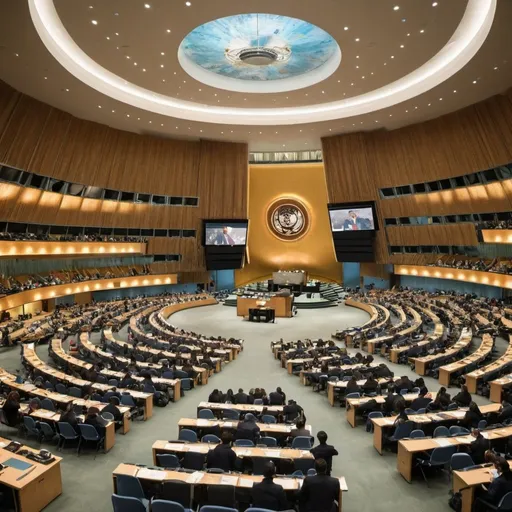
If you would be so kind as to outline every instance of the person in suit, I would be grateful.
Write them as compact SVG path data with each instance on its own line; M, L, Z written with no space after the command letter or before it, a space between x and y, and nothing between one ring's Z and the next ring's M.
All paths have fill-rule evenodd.
M480 497L478 501L483 500L496 506L507 493L512 492L512 473L508 461L502 457L498 457L494 465L494 466L498 473L498 477L491 482L487 489L483 486L487 492ZM487 508L478 507L479 503L477 505L477 510L487 510Z
M296 428L291 430L290 435L292 439L299 436L303 436L310 437L311 435L310 431L309 430L305 428L305 423L304 419L300 418L296 420Z
M478 406L475 402L471 402L468 410L462 420L462 424L467 428L474 428L478 427L479 422L484 418Z
M419 394L418 398L414 399L410 405L410 408L416 411L420 409L427 408L428 404L432 401L432 398L428 397L427 398L428 391L426 387L422 387Z
M299 508L300 512L334 512L337 508L337 501L339 500L340 488L340 484L339 480L328 475L327 470L327 462L321 458L315 460L315 467L317 474L314 476L308 476L304 479L302 487L299 494Z
M366 381L362 386L364 393L374 393L378 390L379 385L378 381L374 378L373 374L370 373Z
M256 422L256 419L254 415L250 413L245 415L243 420L238 423L237 429L235 435L235 439L246 439L251 440L255 445L258 438L259 438L260 430Z
M360 392L361 390L357 382L357 379L355 375L352 375L351 379L347 382L346 390L346 394L348 394L356 392Z
M207 457L207 468L219 468L226 472L234 470L237 456L231 446L232 436L230 432L224 431L221 437L221 443L217 445L214 449L209 451Z
M507 400L503 400L501 406L500 411L498 417L498 423L502 423L507 420L511 418L512 418L512 406Z
M280 406L285 404L286 399L286 395L283 393L281 388L277 386L276 391L271 392L269 395L269 404L272 405Z
M75 413L74 408L73 402L69 402L66 407L66 409L61 415L60 422L65 422L70 424L77 433L80 433L78 426L79 422Z
M103 408L102 412L106 412L110 413L114 416L114 420L116 424L116 428L122 426L123 415L117 406L119 402L117 397L111 396L109 399L109 404Z
M365 219L360 218L355 211L351 210L349 212L349 217L344 221L343 226L343 230L359 230L364 229L366 224Z
M461 407L468 407L470 404L472 400L471 394L469 392L466 385L462 385L461 390L458 394L454 396L453 401L458 405Z
M263 471L263 479L260 483L256 483L253 485L251 493L252 507L276 511L286 510L290 508L288 504L284 490L282 486L274 483L273 478L276 472L275 464L271 461L268 461L265 465Z
M233 239L229 234L230 229L227 225L222 228L222 233L220 233L216 236L215 241L215 245L228 245L233 246L235 245L235 241Z
M239 392L234 395L234 403L237 404L247 404L249 403L248 396L243 390L241 387L238 391Z
M313 455L315 460L320 459L324 460L327 465L326 472L327 475L330 475L332 467L332 457L338 455L338 451L332 445L328 445L327 442L328 437L325 431L318 431L317 437L319 444L310 450Z
M109 423L105 419L100 416L98 407L90 407L87 412L87 414L84 423L95 427L100 437L105 437L105 426Z
M302 407L297 404L294 400L290 399L287 405L283 407L283 412L285 419L285 421L295 421L297 417L301 415L303 411Z
M489 440L483 437L479 429L472 429L472 435L475 439L469 446L470 453L473 460L476 464L481 464L485 462L485 453L489 450L490 446Z
M20 398L19 394L15 391L11 391L8 395L2 409L6 423L10 426L13 427L17 426L21 421L21 417L19 413L20 405Z
M218 389L214 389L208 398L208 402L213 403L221 403L222 399L222 397Z

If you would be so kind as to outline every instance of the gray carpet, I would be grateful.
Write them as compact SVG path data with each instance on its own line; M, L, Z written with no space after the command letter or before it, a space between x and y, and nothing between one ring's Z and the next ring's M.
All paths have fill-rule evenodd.
M334 461L333 474L346 476L349 492L344 497L344 511L351 512L411 511L426 512L449 509L447 505L449 485L447 477L433 478L429 490L421 480L415 480L413 484L406 483L396 470L396 455L390 453L380 457L373 447L371 434L365 432L364 425L352 430L346 421L344 409L330 407L325 396L313 392L310 387L301 386L297 377L289 376L270 351L269 343L282 337L286 340L323 337L328 339L333 331L366 322L368 315L358 310L342 306L327 309L300 311L298 316L290 319L277 319L276 324L262 324L245 322L236 316L236 309L219 305L182 311L172 316L172 322L181 327L206 334L240 337L245 340L245 349L236 361L227 365L222 372L211 379L208 385L189 392L176 404L170 404L164 409L156 408L154 416L149 422L135 422L129 435L116 437L116 445L109 454L100 454L95 461L91 454L78 457L73 453L65 453L62 468L64 494L45 509L50 512L67 510L104 512L111 511L112 471L120 462L133 462L151 464L151 445L155 439L174 439L177 435L177 420L182 417L195 417L198 402L205 400L213 389L264 387L268 392L280 385L288 396L296 399L303 407L315 433L322 429L327 431L330 443L336 446L340 454ZM0 353L0 366L12 371L19 367L19 349ZM406 367L390 364L395 374L415 376ZM435 380L427 379L428 388L434 390L440 387ZM46 360L46 346L38 347L38 354ZM485 399L477 397L477 403L487 403ZM126 336L126 329L122 329L120 337ZM33 440L26 442L34 446Z

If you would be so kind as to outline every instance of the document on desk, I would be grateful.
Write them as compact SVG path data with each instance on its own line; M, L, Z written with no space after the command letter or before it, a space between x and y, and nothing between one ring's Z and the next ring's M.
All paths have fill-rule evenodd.
M280 453L280 451L278 450L265 450L265 456L270 458L275 457L279 457Z
M251 450L249 449L237 449L236 452L237 456L241 457L246 456L252 455L251 454Z
M204 446L188 445L187 446L187 452L202 453L206 453L208 452L208 448Z
M224 429L225 428L234 428L234 422L223 422Z
M174 443L168 443L165 445L165 449L167 450L179 452L184 451L184 444Z
M190 475L187 479L186 482L190 484L195 484L200 482L204 475L205 474L200 471L196 471Z
M166 471L147 469L149 468L141 468L137 473L137 478L143 479L163 481L166 477Z
M220 483L223 485L228 485L237 486L238 480L239 477L230 475L223 475L220 480Z
M211 422L210 420L204 419L197 419L197 426L203 426L201 427L209 426L215 424L215 422Z
M452 444L449 440L441 438L433 439L433 441L441 447L445 447L453 445Z
M460 444L471 444L474 440L475 439L470 436L465 436L461 437L459 437L453 438Z
M273 483L277 484L282 486L284 490L292 490L296 488L297 486L297 479L288 478L274 478Z
M3 461L3 465L9 467L23 471L25 471L33 466L33 464L28 463L24 461L14 458L11 458L4 462Z
M254 482L253 480L241 477L239 477L238 484L239 487L243 487L250 488L252 487Z

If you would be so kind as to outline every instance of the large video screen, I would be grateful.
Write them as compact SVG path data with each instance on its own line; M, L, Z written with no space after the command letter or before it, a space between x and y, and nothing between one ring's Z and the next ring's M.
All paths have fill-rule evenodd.
M372 231L376 229L373 206L369 205L370 206L354 207L330 207L329 212L331 224L331 228L333 232L344 231Z
M205 232L205 246L242 246L246 245L248 222L228 222L205 222L204 226Z

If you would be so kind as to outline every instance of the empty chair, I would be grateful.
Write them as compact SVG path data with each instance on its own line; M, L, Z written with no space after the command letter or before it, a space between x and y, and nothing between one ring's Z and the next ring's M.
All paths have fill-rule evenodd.
M192 389L193 385L193 381L192 379L187 377L188 378L182 378L181 381L181 390L186 391L188 391Z
M236 506L235 493L235 486L231 485L207 485L207 499L208 507L204 506L200 509L208 508L212 509L213 508L218 509L219 512L223 510L230 511Z
M409 394L409 390L405 389L401 389L400 391L400 395L403 396Z
M412 431L409 437L412 439L419 438L423 438L425 437L425 433L420 429L416 429Z
M307 450L311 449L312 445L312 441L311 437L307 436L298 436L293 439L291 447L295 449L300 449Z
M104 437L101 437L95 427L91 425L85 424L79 424L78 426L80 433L80 437L77 452L79 454L81 450L83 443L94 443L96 447L96 452L98 452L101 447L104 443Z
M202 437L201 442L206 443L219 444L221 441L221 439L217 436L213 434L207 434Z
M254 443L250 440L246 439L239 439L234 441L234 446L243 447L254 447Z
M190 429L181 429L179 433L179 437L177 438L181 441L184 441L192 443L196 443L198 441L198 437L196 432Z
M202 453L192 452L186 452L183 457L182 464L184 468L199 471L203 470L205 462L206 455Z
M407 409L406 407L405 412L408 415L412 415L417 414L415 410L408 408Z
M74 387L70 387L68 391L69 395L77 398L81 398L82 394L80 388Z
M479 421L477 429L482 430L486 428L487 426L487 421L483 419Z
M62 394L66 394L68 393L68 389L67 388L64 384L60 383L57 383L55 387L56 392Z
M48 423L44 422L40 422L39 427L41 431L42 440L51 442L55 442L58 443L59 441L59 436Z
M277 422L276 418L274 416L266 414L267 415L263 415L262 418L263 423L268 424L272 424Z
M165 500L171 500L179 503L186 509L190 509L192 500L192 486L186 483L179 480L168 480L163 482L162 489L162 498Z
M458 404L454 402L453 402L449 404L447 408L448 411L457 410L458 408Z
M44 398L41 402L41 408L52 411L55 411L55 407L53 403L50 399L46 398Z
M201 507L199 512L238 512L238 510L234 508L221 506L211 505L205 505Z
M54 385L49 381L45 381L44 386L45 389L50 390L54 390Z
M91 397L92 400L95 401L102 402L103 400L103 396L97 393L93 393Z
M277 445L277 439L273 437L272 437L264 436L266 437L261 437L258 441L259 444L263 444L267 446L268 447L276 447Z
M313 468L312 468L307 471L307 476L315 476L317 473L315 469Z
M358 392L352 392L354 393L350 393L345 396L346 399L356 399L360 398L360 393Z
M64 422L58 422L59 442L57 448L63 449L65 445L66 441L74 441L79 440L80 436L74 429L70 423Z
M202 409L198 411L197 417L201 419L203 419L214 420L215 418L214 412L209 409Z
M303 478L304 478L304 473L300 470L295 470L290 476L294 477Z
M146 510L150 501L145 498L144 492L142 486L140 482L136 477L128 475L116 475L116 484L117 494L121 496L134 498L140 501L144 506Z
M156 456L158 464L158 466L171 469L179 468L181 466L179 460L177 456L173 454L157 454Z
M191 512L190 509L185 509L180 503L173 501L158 499L153 499L151 502L151 512Z
M164 379L170 379L170 380L174 379L174 372L171 370L167 370L163 372L161 376Z
M107 384L107 377L106 377L103 375L98 375L96 381L99 383L103 384Z
M40 440L41 434L40 430L38 428L37 424L33 418L29 416L23 416L23 422L25 433L27 437L31 436L36 437L36 439Z
M454 471L461 470L474 465L474 461L470 455L466 453L454 453L451 458L450 463L451 470Z
M114 512L147 512L148 509L146 505L136 498L127 496L121 496L116 494L112 494L112 500L113 508Z
M239 411L232 409L226 409L222 411L222 414L224 419L233 420L239 420L240 416L240 415Z
M436 437L448 437L450 436L450 432L448 428L445 426L439 426L435 428L433 435L434 439Z
M450 446L446 447L435 448L430 454L430 457L427 459L418 459L418 467L419 467L424 479L428 486L428 481L426 477L425 470L427 468L433 468L444 469L445 467L451 460L452 455L454 454L457 448L456 446Z

